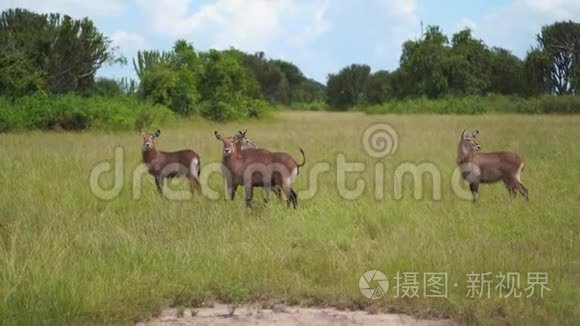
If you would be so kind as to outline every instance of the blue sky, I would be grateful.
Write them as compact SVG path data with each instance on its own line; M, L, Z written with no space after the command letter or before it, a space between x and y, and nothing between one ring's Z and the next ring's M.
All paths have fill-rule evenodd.
M335 72L350 63L367 63L375 70L383 69L392 70L398 66L402 41L420 36L421 21L425 25L438 25L449 35L465 27L471 28L476 37L483 39L488 45L505 47L521 58L530 49L541 26L555 21L580 18L580 0L489 0L485 1L421 0L165 0L0 0L0 9L22 7L39 12L60 12L76 17L89 16L130 61L138 49L169 49L176 39L182 38L192 42L197 49L236 47L249 52L264 51L268 57L279 58L293 62L309 77L325 83L327 73ZM103 67L98 74L109 77L136 77L131 65Z

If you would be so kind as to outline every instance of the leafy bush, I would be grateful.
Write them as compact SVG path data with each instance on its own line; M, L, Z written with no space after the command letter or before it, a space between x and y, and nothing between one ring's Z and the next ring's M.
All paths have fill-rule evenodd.
M173 116L172 112L163 106L147 104L130 97L116 97L112 98L100 97L82 97L70 95L52 97L40 96L31 96L14 99L0 97L0 133L14 130L45 129L81 130L86 129L121 130L140 129L156 125Z
M249 118L253 118L260 119L269 115L271 111L272 107L269 103L264 100L254 99L250 100L249 99L247 117Z
M168 64L158 64L153 67L146 70L141 74L141 82L139 86L139 94L142 99L150 101L156 104L164 105L180 115L186 116L194 113L194 104L198 101L199 97L194 82L195 77L193 72L186 69L177 69Z
M260 118L267 114L270 108L268 103L260 99L260 90L259 85L254 76L244 64L244 53L233 49L223 51L211 50L207 52L196 52L192 45L180 39L175 44L173 50L168 52L148 51L139 52L134 64L136 72L140 79L139 94L142 99L146 99L152 102L164 105L181 115L201 114L205 118L218 121L235 120L247 118Z
M494 113L525 113L529 114L556 113L580 113L580 96L555 96L547 95L536 98L524 98L512 96L503 96L495 95L480 97L475 96L463 97L451 97L443 99L430 99L422 98L405 100L391 101L379 105L375 105L364 108L365 112L372 114L389 113L430 113L453 114L471 114Z
M114 79L101 77L96 79L93 85L89 88L81 93L81 95L90 96L97 96L114 97L123 95L123 90L121 82Z
M237 120L249 118L262 118L268 115L271 111L271 105L267 102L263 100L253 99L247 99L241 98L237 101L226 101L218 98L217 100L203 102L201 106L201 112L202 116L208 119L216 121L220 121Z

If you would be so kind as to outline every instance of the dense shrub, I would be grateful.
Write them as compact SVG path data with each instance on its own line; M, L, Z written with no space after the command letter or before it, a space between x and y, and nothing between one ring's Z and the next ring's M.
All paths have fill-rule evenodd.
M90 128L108 130L126 130L146 128L152 125L157 125L173 115L171 111L162 106L154 105L138 101L130 97L116 97L112 98L98 97L83 97L71 95L53 97L39 96L31 96L14 99L0 97L0 133L14 130L45 129L81 130Z
M252 118L260 119L267 116L271 113L272 106L267 102L264 100L254 99L249 101L247 111L247 117Z
M86 96L94 96L115 97L123 95L124 93L122 82L114 79L101 77L96 79L93 85L85 91L80 93L81 95Z
M181 115L201 114L205 118L218 121L235 120L247 118L259 118L265 115L270 105L265 101L261 99L259 85L254 76L244 65L244 53L233 49L223 51L211 50L207 52L196 52L192 45L182 40L178 40L171 52L147 51L139 52L134 64L136 72L140 79L139 92L140 98L164 105Z
M249 118L262 118L268 115L271 111L271 105L267 102L263 100L253 99L245 99L241 96L238 101L225 101L218 97L214 100L210 101L206 101L201 104L201 113L204 118L216 121L220 121L237 120Z
M504 113L526 113L530 114L539 113L580 113L580 96L553 96L547 95L535 98L524 98L512 96L495 96L479 97L475 96L465 97L451 97L443 99L428 99L422 98L387 102L380 105L369 106L364 109L367 113L428 113L461 114Z

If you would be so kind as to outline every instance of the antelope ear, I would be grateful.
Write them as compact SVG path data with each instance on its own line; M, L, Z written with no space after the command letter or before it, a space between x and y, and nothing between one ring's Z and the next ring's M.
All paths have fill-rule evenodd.
M152 134L156 137L154 138L158 138L160 137L160 133L161 133L159 129L157 130Z
M244 136L245 137L247 132L247 128L242 134L242 136Z
M220 133L216 130L215 129L214 134L217 140L222 141L223 139Z
M473 134L474 137L478 135L479 134L479 130L475 130L475 132Z
M464 139L466 134L466 130L464 130L461 135L461 139Z

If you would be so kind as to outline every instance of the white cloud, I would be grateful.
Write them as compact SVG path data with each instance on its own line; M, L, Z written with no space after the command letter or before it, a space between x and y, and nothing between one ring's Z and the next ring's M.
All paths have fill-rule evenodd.
M385 39L381 42L375 45L374 55L382 57L389 56L389 61L396 63L401 50L401 44L407 40L412 39L418 36L419 24L419 19L416 14L417 4L415 0L383 0L384 19L388 19L388 24L385 29ZM393 66L388 68L394 68Z
M580 1L576 0L554 0L550 1L538 0L513 0L511 3L482 18L477 24L475 30L475 35L481 38L490 46L499 46L511 50L516 54L523 58L532 45L535 45L535 35L539 33L542 26L563 20L576 19L580 16Z
M394 67L398 61L401 45L405 40L418 36L419 22L417 15L417 0L374 0L362 3L350 0L215 0L199 6L188 0L136 0L138 13L144 21L148 22L153 33L170 41L180 38L191 40L201 49L210 47L221 49L232 46L248 52L265 51L267 55L292 61L304 69L305 73L322 81L326 74L352 62L367 61L360 51L371 54L373 61L369 63L374 67ZM346 51L340 48L344 43L360 49L352 48Z
M148 49L149 45L145 38L139 34L126 32L127 31L117 31L108 36L111 41L111 45L115 47L119 47L120 51L125 55L134 53L139 50L144 49Z
M466 17L463 17L455 30L464 30L462 29L468 28L472 30L475 30L477 27L477 23L471 19Z
M416 0L385 0L386 5L390 8L390 13L405 18L414 17L417 8L417 4Z
M288 20L288 16L303 11L294 1L288 0L271 1L267 0L218 0L213 3L200 6L195 12L189 14L190 0L137 0L137 4L142 13L152 21L156 32L174 37L201 36L212 41L210 46L218 48L233 46L245 49L258 49L275 40L284 30L284 25ZM324 24L314 25L313 32L322 33L325 28Z
M111 41L111 45L114 47L118 47L118 54L122 55L127 59L128 63L127 65L121 65L114 67L106 66L99 72L99 76L104 75L115 78L128 77L135 77L135 73L133 69L132 61L135 57L138 51L141 50L152 49L151 45L142 35L119 30L108 36Z
M328 12L329 6L328 1L313 1L312 3L299 7L294 16L299 17L305 17L309 21L304 28L293 36L290 36L288 40L288 44L302 46L317 39L318 38L329 31L333 27L328 16Z
M116 16L122 14L126 8L126 3L122 0L7 0L9 1L3 0L0 3L0 10L11 8L23 8L40 13L47 13L52 12L68 14L76 18L79 18L88 16L92 17L97 16Z
M580 11L580 1L574 0L552 0L548 1L544 0L518 0L514 2L514 6L520 6L538 14L552 17L555 19L565 19L578 18Z

